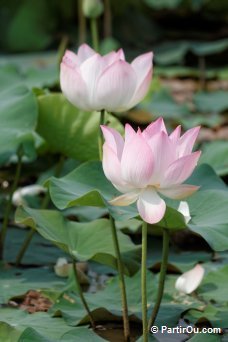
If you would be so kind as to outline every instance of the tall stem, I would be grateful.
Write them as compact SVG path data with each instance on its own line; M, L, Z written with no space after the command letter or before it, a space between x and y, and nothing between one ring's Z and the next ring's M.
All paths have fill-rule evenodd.
M112 36L112 16L111 11L110 0L104 0L104 37L107 38Z
M82 291L80 283L77 269L75 260L72 258L73 265L73 269L75 280L76 285L78 292L79 295L82 303L88 315L92 328L95 330L96 328L95 322L89 308Z
M79 45L80 45L86 41L86 19L83 13L82 6L82 1L84 0L79 0L78 3L78 24L79 22L78 29L79 27L78 34L78 39Z
M109 217L110 222L111 226L112 236L114 246L115 254L117 260L117 264L121 294L122 300L123 314L124 334L124 338L126 342L130 342L130 331L128 314L127 295L125 282L123 268L123 264L121 256L120 249L117 232L115 222L112 216L110 214ZM100 160L102 160L102 154L103 136L102 132L100 129L99 142L99 152ZM105 110L101 110L100 117L100 125L103 125L105 120Z
M164 290L165 279L166 275L168 260L169 246L169 242L170 238L168 229L163 229L163 242L162 261L160 270L159 283L157 297L155 305L152 312L151 317L149 321L148 329L150 330L150 328L154 325L160 306L161 303Z
M25 253L28 248L31 241L36 231L34 229L30 229L22 245L16 258L15 266L19 266L23 258ZM64 155L61 155L59 160L56 166L55 173L54 172L55 177L58 177L60 174L64 163L65 157ZM45 209L47 208L50 201L50 197L48 191L47 191L45 196L43 200L41 205L41 209Z
M10 214L12 206L12 200L13 194L15 191L17 187L19 180L21 172L22 162L23 151L22 148L19 148L17 153L18 159L15 175L13 183L11 187L11 188L8 201L7 200L6 208L4 216L2 229L0 235L0 260L2 260L4 255L4 248L5 240L7 232L8 225L9 219Z
M98 140L99 150L99 157L101 161L102 159L102 152L103 140L103 136L102 132L100 128L100 126L99 127L99 133L100 131ZM102 125L104 124L105 116L105 110L101 110L100 115L100 121L99 125Z
M142 308L142 312L143 332L143 342L148 342L148 338L147 319L147 290L146 281L147 263L146 265L147 257L147 223L143 221L142 230L142 251L141 270L141 288Z
M91 18L90 21L91 31L92 39L92 43L94 50L99 51L99 43L98 34L97 19L95 18Z
M127 298L125 282L123 269L123 265L120 250L117 233L115 222L111 215L109 217L111 225L112 235L113 240L115 253L117 259L117 263L119 276L119 280L121 293L122 301L123 313L124 333L124 337L126 342L130 342L130 331L129 324L128 311Z

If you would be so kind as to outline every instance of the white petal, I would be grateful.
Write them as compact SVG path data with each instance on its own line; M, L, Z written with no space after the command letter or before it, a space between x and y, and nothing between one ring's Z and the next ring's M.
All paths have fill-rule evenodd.
M86 44L82 44L79 48L78 51L78 55L77 53L79 62L81 64L87 59L91 57L95 54L96 54L96 52Z
M190 185L186 184L178 184L165 188L159 188L158 191L165 196L172 199L178 199L178 200L186 198L190 196L200 188L199 186Z
M164 201L157 193L153 188L148 188L139 195L139 198L137 202L137 207L140 215L143 219L146 222L152 224L158 223L164 216L165 215L166 205Z
M189 271L182 274L177 280L175 284L175 288L179 291L185 293L185 294L189 294L193 292L200 284L203 278L205 270L204 269L201 265L197 264L193 269Z
M150 53L147 53L137 57L131 64L137 75L137 86L135 90L135 92L130 102L130 107L133 107L141 101L145 96L149 89L150 83L151 83L152 73L152 60L153 56L152 52L148 52Z
M189 207L188 203L185 201L181 201L177 210L183 215L185 219L185 223L187 224L191 219Z
M133 203L137 200L140 190L136 191L119 196L109 201L109 203L115 206L127 206Z
M91 106L94 110L100 110L105 108L102 106L97 105L96 91L97 87L97 83L98 79L104 70L106 65L105 66L105 62L102 57L98 54L95 54L80 65L80 72L83 79L87 87L89 96L89 102Z
M78 70L74 69L71 68L62 62L61 64L60 71L60 83L62 91L68 100L74 105L79 108L83 110L89 111L92 109L89 104L88 101L88 97L87 88Z
M97 84L97 92L96 90L97 97L97 104L108 111L120 112L125 110L129 108L129 102L132 97L136 87L137 80L136 75L132 67L126 62L122 60L118 60L106 69L100 77Z

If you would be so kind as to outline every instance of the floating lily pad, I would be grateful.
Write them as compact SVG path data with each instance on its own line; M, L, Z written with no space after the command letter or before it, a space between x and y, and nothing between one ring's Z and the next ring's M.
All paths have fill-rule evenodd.
M48 210L39 210L28 208L18 208L16 215L16 220L18 223L27 225L36 230L44 237L55 244L73 257L80 261L93 260L112 267L117 268L115 252L113 244L110 221L106 219L95 220L91 222L82 223L80 222L67 221L60 212ZM137 252L140 250L140 246L136 246L133 244L128 236L118 231L118 237L121 251L123 255L123 260L129 261L126 266L126 272L129 273L137 271L134 269L135 264L128 260L128 256L127 253Z

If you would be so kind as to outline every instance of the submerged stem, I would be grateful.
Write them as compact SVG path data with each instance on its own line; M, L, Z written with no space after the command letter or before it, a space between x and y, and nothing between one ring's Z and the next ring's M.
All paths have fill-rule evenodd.
M73 265L73 269L75 280L76 286L82 303L88 315L91 325L94 331L96 328L95 322L89 308L82 291L78 275L78 273L75 260L72 258Z
M146 284L147 278L146 280L147 264L146 265L147 257L147 223L143 221L142 230L142 251L141 270L141 288L142 308L142 313L143 333L143 342L148 342L148 338L147 319L147 288Z
M169 234L169 230L164 228L163 231L163 242L162 261L160 270L159 283L157 297L155 305L152 312L151 317L149 321L148 330L150 330L151 326L153 326L155 322L160 306L161 303L164 290L165 279L167 268L168 261L169 245L169 241L170 237Z
M112 216L110 215L109 217L111 225L112 235L113 240L114 244L115 254L117 259L117 263L119 276L119 281L122 299L123 314L124 332L124 337L126 342L130 342L130 333L129 322L128 313L127 296L125 282L124 276L123 265L120 250L115 222Z
M15 175L13 183L11 187L11 188L8 201L7 200L6 208L4 216L2 229L0 235L0 260L2 260L4 255L4 247L6 235L7 233L9 218L11 211L12 205L12 201L13 195L17 187L19 180L20 177L22 164L23 150L20 146L17 153L18 159Z

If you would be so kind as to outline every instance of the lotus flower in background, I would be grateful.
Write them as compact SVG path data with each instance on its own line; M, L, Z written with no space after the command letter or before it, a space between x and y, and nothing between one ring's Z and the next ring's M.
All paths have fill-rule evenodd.
M116 52L111 52L103 56L97 53L87 45L83 43L80 47L77 54L67 50L61 62L60 80L61 88L64 94L71 103L77 107L85 111L104 110L116 112L120 112L125 111L133 107L145 97L150 85L152 74L152 52L141 55L134 59L131 64L125 61L124 53L122 49Z
M201 153L200 151L192 152L193 146L199 132L200 127L196 127L189 130L181 136L181 128L179 125L169 136L168 134L163 119L161 118L151 124L142 132L139 128L136 133L128 123L125 127L125 139L115 130L106 126L101 126L105 140L103 147L103 169L106 176L112 183L123 195L110 200L110 204L118 206L126 206L137 201L137 207L140 215L144 221L153 224L159 222L163 217L165 213L166 207L165 201L160 197L160 194L172 199L183 199L193 194L200 187L187 184L182 184L192 173L196 166Z
M205 271L203 267L199 264L197 264L194 268L189 271L184 273L176 280L175 287L177 290L183 293L188 294L192 293L200 284L203 278Z

